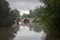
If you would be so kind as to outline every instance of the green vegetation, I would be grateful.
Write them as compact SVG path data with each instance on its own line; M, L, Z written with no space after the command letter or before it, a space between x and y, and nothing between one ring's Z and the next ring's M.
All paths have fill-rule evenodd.
M29 18L31 16L28 14L24 14L20 17L23 18Z
M30 17L33 17L33 19L36 15L36 13L32 10L30 10Z
M37 8L34 10L37 15L37 19L38 17L40 19L40 23L43 27L43 28L47 34L47 39L45 40L60 40L60 0L40 0L41 3L44 3L44 6L42 6L39 8Z
M0 0L0 26L9 26L13 25L15 20L19 15L19 10L18 12L15 8L15 10L11 10L9 6L9 3L5 0Z
M22 16L22 18L31 18L29 17L34 18L36 15L33 10L28 11L31 13L29 14L25 14L25 12Z

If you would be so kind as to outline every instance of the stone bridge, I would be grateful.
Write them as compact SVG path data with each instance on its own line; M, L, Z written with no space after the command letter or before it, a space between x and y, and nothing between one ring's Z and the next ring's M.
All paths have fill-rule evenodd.
M19 18L20 22L23 23L24 23L25 20L29 21L29 23L33 23L33 22L35 18Z

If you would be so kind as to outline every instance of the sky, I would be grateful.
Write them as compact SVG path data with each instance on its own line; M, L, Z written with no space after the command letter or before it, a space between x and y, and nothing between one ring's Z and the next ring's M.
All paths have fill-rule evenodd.
M21 12L20 10L20 15L27 14L29 14L29 10L22 10Z
M23 12L26 12L27 15L29 11L26 10L32 10L41 5L43 5L38 1L40 0L6 0L8 1L10 5L9 5L11 9L16 9L20 11L22 16Z

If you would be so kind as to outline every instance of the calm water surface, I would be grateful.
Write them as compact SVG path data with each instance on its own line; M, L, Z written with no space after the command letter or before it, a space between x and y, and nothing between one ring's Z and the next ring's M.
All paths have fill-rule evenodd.
M19 25L18 27L18 25L11 27L9 27L7 28L8 27L0 28L0 40L44 40L46 36L45 32L40 28L41 27L36 25L36 24L32 25Z

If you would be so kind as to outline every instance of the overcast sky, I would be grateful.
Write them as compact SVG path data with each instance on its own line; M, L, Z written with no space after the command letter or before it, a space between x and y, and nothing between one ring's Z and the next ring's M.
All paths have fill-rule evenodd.
M11 8L13 9L17 8L15 9L23 10L27 10L34 9L36 7L41 5L39 1L40 0L8 0Z
M19 10L21 13L22 16L24 11L25 13L29 14L29 13L28 9L29 10L33 9L31 10L36 9L34 8L41 6L39 5L43 5L38 1L40 0L6 0L8 1L10 5L9 4L10 8Z

